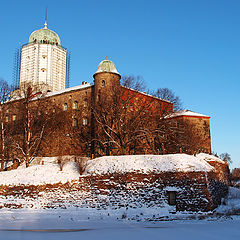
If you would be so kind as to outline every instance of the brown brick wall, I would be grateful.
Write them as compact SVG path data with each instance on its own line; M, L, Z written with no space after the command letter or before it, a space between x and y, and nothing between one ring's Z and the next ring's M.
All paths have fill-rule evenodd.
M82 207L92 207L100 209L107 209L105 208L117 209L122 207L126 208L149 207L165 207L168 203L167 187L177 187L176 211L208 211L214 209L221 202L221 198L226 195L227 189L225 185L219 185L215 177L215 173L194 172L178 173L166 172L168 173L154 174L156 173L143 174L131 173L122 175L118 174L98 176L82 176L79 180L72 183L37 186L15 186L17 187L3 186L0 187L0 194L6 197L27 198L29 197L40 202L43 200L43 207L48 207L52 208L71 205ZM11 207L6 205L0 202L0 207ZM13 203L12 207L17 207ZM27 207L22 205L18 207Z

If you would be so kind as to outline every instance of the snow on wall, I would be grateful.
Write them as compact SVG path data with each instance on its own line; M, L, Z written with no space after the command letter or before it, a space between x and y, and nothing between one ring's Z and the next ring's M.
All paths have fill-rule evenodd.
M15 170L8 171L0 173L0 185L33 185L52 184L60 182L61 183L66 183L66 182L79 179L79 174L78 169L76 163L72 162L71 162L64 164L62 172L61 170L60 172L60 168L58 164L35 165L30 167L26 168L21 167Z
M143 173L154 172L189 172L203 172L214 171L214 168L205 161L191 155L183 154L170 154L168 155L136 155L114 156L106 156L91 160L88 161L88 165L86 169L86 174L105 174L120 173L139 172Z
M197 154L196 157L201 160L204 160L208 162L214 161L218 162L222 164L225 164L225 162L219 158L213 155L211 155L204 153L199 153L201 154Z
M210 166L207 162L191 155L183 154L171 154L167 155L137 155L115 156L106 156L98 158L92 160L88 160L84 175L95 175L112 174L116 173L123 174L135 172L140 173L148 173L152 172L156 173L167 172L205 172L214 171L214 167ZM39 163L44 161L44 165L33 165L27 168L21 165L18 169L4 172L0 172L0 185L38 185L60 183L65 183L74 180L78 180L80 176L77 165L72 156L72 161L67 163L63 167L63 171L60 171L59 165L56 162L56 157L49 158L45 157Z

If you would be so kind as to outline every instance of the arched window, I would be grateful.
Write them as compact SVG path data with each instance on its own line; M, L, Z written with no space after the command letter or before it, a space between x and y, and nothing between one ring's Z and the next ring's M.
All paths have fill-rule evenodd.
M44 68L42 68L41 71L44 72L47 70Z
M86 107L88 106L88 102L87 99L84 99L83 106Z
M74 101L73 105L73 109L77 109L78 107L78 101Z
M102 80L102 87L105 87L105 80Z
M85 117L83 119L83 124L85 127L88 123L88 119L89 118Z
M12 117L12 120L15 121L16 120L16 116L15 113Z
M75 118L73 120L73 127L78 127L78 120L79 119Z
M65 111L68 109L68 104L66 103L64 103L63 108L64 112Z

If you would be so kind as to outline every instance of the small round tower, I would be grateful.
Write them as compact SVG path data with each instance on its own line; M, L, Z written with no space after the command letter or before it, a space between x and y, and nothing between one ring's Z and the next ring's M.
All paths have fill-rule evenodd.
M117 90L120 89L120 82L121 76L118 72L113 62L109 60L106 59L101 62L100 63L95 74L93 75L94 79L94 89L95 99L100 99L102 93L104 92L107 94L111 95L112 92Z

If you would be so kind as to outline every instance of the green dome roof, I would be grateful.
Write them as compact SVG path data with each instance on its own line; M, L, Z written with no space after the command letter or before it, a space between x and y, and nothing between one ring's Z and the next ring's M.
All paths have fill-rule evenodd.
M98 73L106 72L113 73L120 75L117 70L113 62L109 60L104 60L101 62L100 63L95 74L94 75Z
M51 30L47 28L47 25L46 22L44 28L37 30L31 33L30 37L29 38L29 43L35 42L42 43L48 43L48 42L60 45L60 39L58 35L58 34Z

